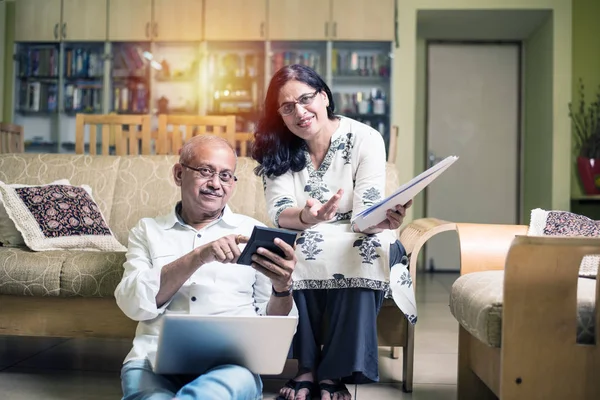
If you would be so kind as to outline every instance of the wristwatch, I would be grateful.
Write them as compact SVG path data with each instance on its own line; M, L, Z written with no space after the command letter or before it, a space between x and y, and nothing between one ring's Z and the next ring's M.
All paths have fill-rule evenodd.
M281 292L277 292L272 285L272 295L276 297L286 297L291 295L292 293L292 289L290 288L289 290Z

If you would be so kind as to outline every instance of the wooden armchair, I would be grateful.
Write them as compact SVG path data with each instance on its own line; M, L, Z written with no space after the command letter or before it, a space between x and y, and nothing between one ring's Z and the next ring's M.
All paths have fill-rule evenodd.
M385 299L377 319L378 331L378 341L380 346L390 346L392 349L391 358L399 358L399 349L402 348L403 366L403 373L402 382L404 391L412 393L413 383L414 345L414 326L410 324L392 299ZM409 257L409 270L415 291L417 283L416 277L417 271L417 262L422 248L429 239L439 233L456 229L456 223L432 218L424 218L412 221L401 228L399 238Z
M450 306L459 324L458 400L507 399L600 399L600 382L597 375L600 368L600 283L577 277L583 255L600 253L600 239L569 237L546 237L526 236L527 226L519 225L465 224L457 223L461 255L461 277L453 284ZM581 344L576 341L580 296L588 290L595 292L595 298L591 298L594 344Z
M76 114L76 143L75 150L76 154L84 154L85 148L86 126L89 128L89 154L93 155L97 154L98 125L101 125L101 155L110 155L112 145L116 155L135 155L140 154L147 155L152 154L152 142L150 124L150 116L146 115L124 115L110 114L106 115L84 114Z
M0 154L5 153L24 153L24 136L23 127L19 125L3 123L0 123Z

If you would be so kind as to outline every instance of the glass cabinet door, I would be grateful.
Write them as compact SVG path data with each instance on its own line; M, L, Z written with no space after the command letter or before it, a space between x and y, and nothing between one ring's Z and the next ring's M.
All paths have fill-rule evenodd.
M382 134L387 150L390 135L391 85L391 56L392 46L391 42L333 42L331 62L332 78L331 87L336 105L337 112L371 126Z

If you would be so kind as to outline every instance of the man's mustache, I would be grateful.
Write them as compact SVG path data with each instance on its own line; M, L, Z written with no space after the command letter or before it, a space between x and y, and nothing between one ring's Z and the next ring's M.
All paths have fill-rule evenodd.
M211 195L219 197L223 197L223 195L217 191L208 189L200 189L200 193L206 195Z

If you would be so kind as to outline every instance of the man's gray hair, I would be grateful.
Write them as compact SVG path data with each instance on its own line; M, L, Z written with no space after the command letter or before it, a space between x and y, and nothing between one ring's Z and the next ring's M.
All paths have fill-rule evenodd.
M230 148L234 154L236 159L236 166L237 164L237 154L235 149L229 141L222 137L216 135L208 134L204 134L195 136L185 142L181 150L180 155L179 162L181 163L188 164L192 159L194 155L194 149L198 146L208 145L213 144L221 144L226 146Z

